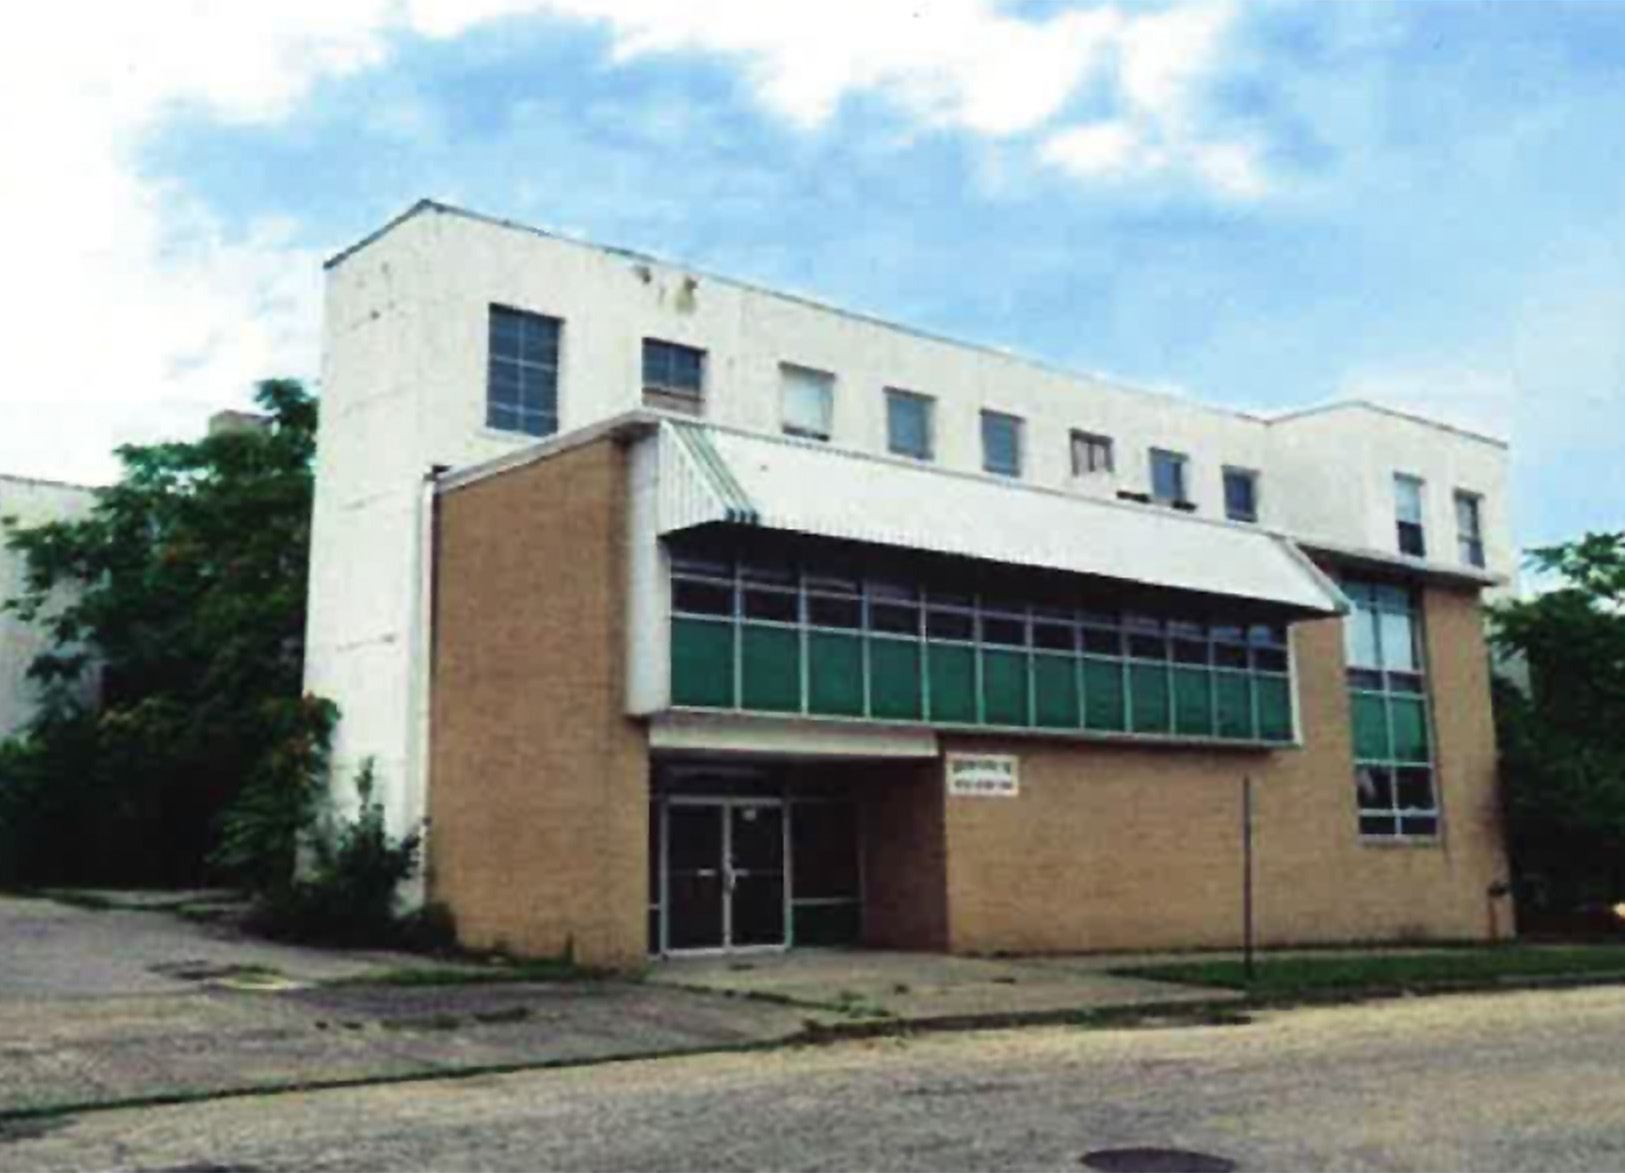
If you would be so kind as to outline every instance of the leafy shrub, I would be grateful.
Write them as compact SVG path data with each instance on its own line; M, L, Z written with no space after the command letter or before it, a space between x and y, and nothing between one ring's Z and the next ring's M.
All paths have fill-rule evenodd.
M354 818L328 817L303 837L307 865L293 882L265 893L255 918L256 926L271 935L309 941L349 945L388 945L401 943L406 933L396 913L397 889L418 872L422 843L421 830L398 838L388 832L383 805L375 797L374 765L369 759L355 778L359 802Z

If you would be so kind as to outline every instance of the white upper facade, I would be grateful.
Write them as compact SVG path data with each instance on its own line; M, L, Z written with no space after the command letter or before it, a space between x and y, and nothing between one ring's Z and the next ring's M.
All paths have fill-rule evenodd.
M47 642L38 626L22 623L16 616L0 611L0 740L24 725L35 710L37 692L27 673L35 657L47 649ZM38 480L0 475L0 519L14 519L18 526L26 528L54 521L75 520L87 514L95 500L93 489ZM8 546L6 529L0 525L0 605L19 596L25 585L26 559Z
M329 360L323 406L338 413L388 401L409 387L414 419L381 421L351 435L355 445L409 427L416 439L385 454L372 444L362 477L381 490L431 463L461 467L533 442L536 437L490 427L486 401L489 322L493 305L544 316L560 322L557 394L558 431L566 432L645 405L642 363L646 339L704 351L701 412L713 424L778 434L785 421L786 364L832 377L829 444L862 452L888 453L887 392L893 388L930 399L932 461L948 470L978 473L984 469L982 413L994 412L1020 419L1021 480L1033 485L1088 495L1152 494L1152 449L1185 457L1185 496L1198 517L1225 519L1224 471L1229 468L1256 474L1257 523L1314 544L1398 558L1395 475L1420 480L1427 565L1478 574L1458 539L1458 493L1477 501L1485 569L1510 579L1517 563L1507 509L1507 449L1501 442L1364 403L1339 404L1268 419L1063 372L983 347L954 342L629 253L579 243L426 203L331 266L329 289ZM1073 432L1111 438L1112 471L1075 472Z

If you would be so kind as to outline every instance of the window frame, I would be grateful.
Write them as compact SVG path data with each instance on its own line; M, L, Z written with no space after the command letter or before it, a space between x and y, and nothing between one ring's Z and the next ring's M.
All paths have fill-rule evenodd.
M1190 482L1191 458L1187 453L1153 446L1149 451L1148 461L1150 497L1154 503L1174 507L1189 507L1193 505L1190 493ZM1177 472L1178 484L1178 495L1170 497L1159 493L1157 471L1160 458L1166 459Z
M1022 479L1025 471L1025 421L1023 417L1011 413L988 408L981 408L979 418L982 453L982 471L987 474L1012 479ZM994 468L989 444L988 424L997 421L1010 423L1014 457L1014 469Z
M834 434L837 376L832 372L798 363L781 361L779 365L780 387L780 425L782 434L793 438L829 442ZM823 394L824 427L822 431L807 429L790 422L787 403L792 378L798 375L817 376L809 384L816 382Z
M886 408L886 441L888 454L928 463L935 462L936 453L936 398L925 394L901 388L889 387L884 389ZM894 403L916 405L921 409L923 421L924 447L923 452L910 451L898 446L893 423L892 407Z
M1071 429L1069 439L1072 475L1079 479L1090 477L1115 475L1116 470L1114 438L1108 435L1079 429Z
M563 363L565 322L562 318L493 301L487 308L486 397L484 427L504 435L543 438L556 434L561 425L560 386ZM522 347L516 354L498 354L495 345L496 323L505 316L522 324L527 322L544 324L552 330L553 361L549 363L525 358ZM498 404L494 376L500 363L515 368L520 378L521 396L510 404ZM550 394L551 405L539 409L522 406L522 389L526 372L543 379ZM537 417L542 423L540 430L502 425L493 418L499 408L511 412L520 423L527 416Z
M1426 518L1426 479L1408 473L1394 472L1393 483L1397 548L1401 556L1422 559L1427 557ZM1405 517L1407 501L1406 490L1414 490L1415 502L1415 520Z
M1480 569L1487 568L1483 518L1484 495L1457 487L1453 495L1456 520L1458 557L1464 564ZM1465 505L1467 509L1466 516L1471 518L1471 529L1463 525L1464 516L1463 509Z
M1366 844L1400 843L1435 844L1442 841L1444 814L1439 788L1436 729L1430 692L1423 598L1416 588L1375 580L1345 576L1341 586L1355 608L1343 621L1352 625L1363 610L1369 617L1374 654L1372 663L1358 662L1349 649L1356 643L1345 629L1345 663L1350 702L1350 734L1355 774L1355 814L1359 839ZM1419 704L1427 754L1425 761L1401 757L1394 713L1396 701ZM1362 699L1375 700L1382 708L1386 757L1362 755L1355 712ZM1390 629L1383 621L1384 614L1405 616L1414 668L1393 668L1385 651ZM1400 805L1400 772L1426 773L1430 806L1422 807ZM1362 792L1362 774L1380 770L1388 776L1388 806L1366 806ZM1367 820L1391 820L1392 831L1367 830ZM1419 821L1432 823L1429 830L1406 829ZM1395 605L1395 597L1404 597L1404 606Z
M1222 469L1222 486L1225 515L1227 520L1252 524L1258 524L1261 516L1261 496L1260 492L1261 474L1259 470L1240 466L1224 465ZM1247 482L1251 508L1248 513L1240 513L1231 507L1230 487L1233 477Z
M642 339L640 375L643 396L653 394L690 402L696 405L705 403L709 369L709 356L706 349L662 338L645 335ZM691 388L670 382L651 381L649 377L649 363L651 347L661 348L673 355L685 352L697 356L697 383Z

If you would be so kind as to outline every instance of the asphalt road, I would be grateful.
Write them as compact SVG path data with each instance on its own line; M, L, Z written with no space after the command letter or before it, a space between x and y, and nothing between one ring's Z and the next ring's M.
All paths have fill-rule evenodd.
M1625 988L1587 990L1433 998L1272 1014L1250 1025L1101 1031L1054 1029L933 1036L754 1054L673 1059L517 1075L245 1099L0 1126L0 1169L899 1169L1077 1169L1086 1150L1163 1144L1227 1157L1245 1169L1625 1169Z

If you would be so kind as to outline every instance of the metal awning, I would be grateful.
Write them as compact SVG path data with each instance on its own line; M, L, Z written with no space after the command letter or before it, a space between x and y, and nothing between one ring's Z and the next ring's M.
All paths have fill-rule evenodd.
M1348 608L1342 594L1289 539L1257 528L1197 518L1156 507L1104 500L833 448L812 442L753 434L715 426L667 420L660 424L658 531L662 534L723 522L1061 571L1271 604L1303 614L1339 614Z

